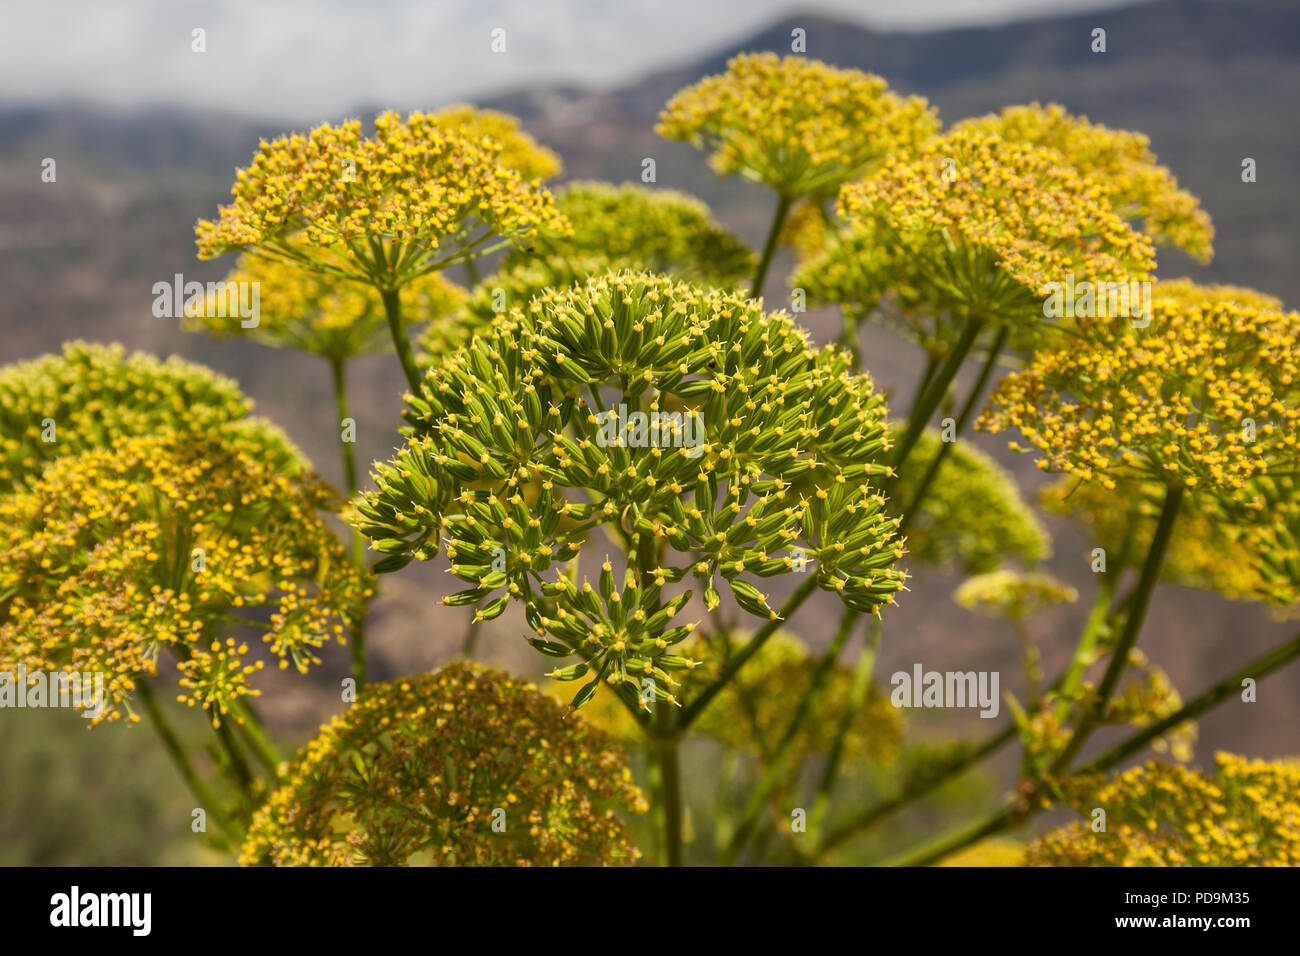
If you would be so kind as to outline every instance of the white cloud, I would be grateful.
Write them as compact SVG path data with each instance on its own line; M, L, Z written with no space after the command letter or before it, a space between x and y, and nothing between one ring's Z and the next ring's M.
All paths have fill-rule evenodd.
M228 0L43 0L9 5L0 42L0 87L7 102L73 98L120 106L165 103L194 108L217 108L297 121L333 118L361 104L430 105L540 83L617 84L742 38L784 15L811 10L884 29L919 29L990 22L1114 5L1125 0L682 0ZM506 29L507 53L493 54L489 47L493 27ZM191 30L206 30L207 53L191 53Z

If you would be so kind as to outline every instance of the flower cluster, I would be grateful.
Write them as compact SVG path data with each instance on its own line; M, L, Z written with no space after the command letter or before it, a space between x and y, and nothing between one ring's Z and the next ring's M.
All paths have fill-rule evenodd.
M1180 188L1168 169L1158 164L1146 135L1136 132L1112 129L1069 114L1060 104L1006 107L1002 112L959 122L951 130L993 134L1013 142L1055 150L1067 162L1102 186L1113 209L1126 219L1139 220L1145 233L1157 244L1179 247L1203 264L1212 258L1213 226L1195 196Z
M119 345L105 346L76 341L64 344L62 352L0 368L0 494L38 476L51 459L111 447L127 437L180 433L206 434L218 429L244 447L293 472L303 467L298 452L279 431L248 417L253 404L243 397L234 381L174 356L164 361L144 353L129 354Z
M1024 573L1004 569L972 576L962 583L953 594L956 602L966 608L1022 621L1044 607L1077 601L1078 593L1075 588L1044 572L1032 572Z
M1300 863L1300 763L1253 761L1220 752L1216 759L1216 776L1212 779L1191 769L1156 761L1122 772L1109 781L1085 779L1077 783L1069 801L1083 816L1090 816L1096 807L1106 810L1106 831L1096 833L1085 823L1073 823L1044 835L1029 846L1028 865L1177 866L1204 866L1295 865Z
M670 670L689 669L696 663L668 650L691 632L688 626L667 627L692 592L666 597L664 586L694 577L710 610L721 601L715 580L720 574L740 607L767 620L776 614L748 576L767 577L804 571L851 606L868 613L893 600L905 577L892 567L903 551L873 480L889 471L878 459L888 447L883 403L868 377L850 373L847 356L835 349L815 350L784 313L766 314L756 301L647 274L621 273L590 279L585 285L545 293L491 326L427 377L424 396L409 399L410 438L405 448L375 472L376 487L358 506L357 526L387 558L375 566L381 572L436 555L445 538L453 574L472 586L448 599L448 603L481 603L482 618L501 614L511 597L524 603L542 653L582 659L556 676L593 678L576 700L589 700L600 678L634 696L645 679L655 680L657 696L672 700ZM562 569L544 581L544 572L576 558L588 534L601 525L626 542L629 561L617 571L606 561L595 587Z
M183 323L188 330L202 330L219 336L246 335L268 346L303 350L332 362L345 362L357 356L392 351L392 340L382 300L373 286L312 272L275 260L245 253L225 281L255 283L259 289L260 312L258 326L247 330L212 307L188 311ZM407 283L399 292L404 325L444 321L455 314L466 298L464 290L434 272Z
M1033 566L1050 555L1050 539L1045 528L1018 490L1013 478L997 462L967 442L956 442L951 449L941 471L907 528L907 546L910 559L949 569L958 569L967 574L991 572L1009 558ZM910 459L914 466L901 469L894 487L892 503L911 502L923 470L915 464L932 461L943 448L939 434L933 430L923 431Z
M458 104L438 110L434 117L440 126L453 130L469 139L487 139L498 147L497 160L502 166L515 171L526 181L540 181L553 178L562 171L561 158L551 150L541 145L531 136L520 129L519 120L514 116L493 110Z
M629 268L720 287L735 288L752 275L755 264L753 254L741 240L714 221L706 204L693 197L673 190L653 189L630 183L617 186L592 180L569 183L556 195L556 207L572 225L571 230L553 233L547 230L537 237L530 252L514 249L505 259L505 269L527 262L536 256L563 261L576 257L602 255L616 268Z
M416 112L404 120L390 111L376 117L374 137L364 138L359 120L336 126L322 125L307 135L295 134L262 144L250 167L239 171L232 193L235 201L220 208L217 221L199 221L196 234L200 256L206 259L230 251L251 249L314 271L360 280L386 290L396 289L419 276L482 253L482 244L497 236L516 241L544 228L562 230L565 225L548 194L500 162L501 144L485 138L470 139L431 116Z
M864 241L881 243L897 276L890 288L911 289L916 298L908 304L924 304L936 313L949 309L959 315L1011 322L1041 316L1045 287L1072 274L1076 281L1123 282L1146 279L1154 265L1151 243L1110 207L1100 187L1068 166L1057 153L974 132L955 132L927 143L917 156L890 157L872 176L843 188L838 209ZM843 276L825 280L833 288L846 284ZM851 255L857 244L850 241L842 251ZM843 274L851 280L857 273L850 269ZM830 255L841 254L838 243Z
M711 164L720 175L738 174L771 187L787 200L825 193L859 175L881 157L913 150L939 129L934 111L920 98L895 95L882 78L855 70L837 69L806 57L742 54L730 60L726 73L708 77L676 94L663 111L656 131L666 138L684 141L711 153Z
M1123 478L1183 484L1238 503L1252 499L1249 483L1275 469L1293 473L1300 448L1300 315L1243 303L1231 290L1166 281L1155 286L1151 325L1139 328L1126 318L1083 320L1077 334L1064 336L1058 347L1038 351L1026 367L1002 380L979 424L993 432L1015 426L1042 455L1040 466L1115 488Z
M158 651L167 647L181 663L183 702L204 705L215 725L235 699L250 692L246 679L258 665L245 663L246 646L216 643L219 632L243 621L265 629L265 640L283 668L291 661L302 671L317 661L316 649L358 625L371 589L363 573L347 560L337 538L319 513L335 505L333 491L311 475L291 476L217 432L206 436L183 434L117 440L112 448L59 458L26 488L0 499L0 662L11 669L22 663L30 670L73 670L105 673L108 704L104 719L120 719L137 680L156 674Z
M470 663L453 663L433 673L368 686L355 704L322 728L290 765L286 781L256 814L240 857L243 864L308 865L586 865L634 862L639 855L614 808L638 814L647 808L623 755L601 734L526 683Z

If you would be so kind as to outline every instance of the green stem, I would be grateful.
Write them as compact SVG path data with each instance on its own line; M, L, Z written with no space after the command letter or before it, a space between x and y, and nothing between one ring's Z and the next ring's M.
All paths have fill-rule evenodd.
M1117 587L1119 572L1103 573L1098 589L1098 593L1075 651L1058 688L1060 697L1055 708L1057 720L1063 720L1068 713L1069 699L1078 688L1085 672L1092 662L1091 657L1110 616L1110 605Z
M160 707L152 688L147 682L140 680L136 686L137 695L175 767L201 806L211 816L228 839L237 842L239 837L221 811L221 806L215 794L197 774L189 760L180 741Z
M480 276L475 259L471 258L464 262L466 273L467 282L471 288L480 284Z
M410 343L403 325L399 291L392 289L387 289L380 292L394 346L411 390L417 396L421 394L421 378Z
M810 574L807 579L782 606L775 616L761 627L739 652L730 658L718 677L682 711L678 725L683 731L693 723L741 668L766 642L784 621L788 619L817 587L816 575Z
M804 694L781 737L758 785L751 794L749 801L742 813L741 821L723 853L720 865L726 866L732 863L749 838L768 800L780 782L787 777L791 758L798 735L812 710L813 704L821 695L851 631L855 619L853 615L845 614L831 643L814 670L808 691Z
M241 735L262 764L270 773L273 778L277 776L279 766L283 759L275 745L266 733L261 720L251 708L243 700L236 700L228 705L231 715L237 718L236 724Z
M901 468L931 417L947 392L949 386L972 347L983 326L982 320L972 317L967 319L960 338L926 389L920 396L914 407L904 434L896 448L892 464L896 473Z
M940 771L913 783L896 796L868 808L827 834L815 853L819 857L903 807L931 793L944 783L954 778L985 759L1016 738L1016 726L1012 724L973 750L947 765Z
M1104 716L1107 705L1127 664L1129 653L1134 646L1143 623L1151 595L1157 582L1185 490L1180 483L1168 486L1155 532L1132 597L1132 604L1098 690L1097 698L1079 724L1065 748L1049 768L1049 775L1055 775L1067 769L1094 729Z
M773 219L767 237L751 290L750 297L755 299L761 297L764 285L779 238L781 231L792 204L791 200L782 195L778 199Z
M870 686L882 635L882 622L880 617L876 616L871 619L868 633L858 658L848 700L840 716L824 770L820 780L809 815L809 832L813 845L817 845L822 826L843 757L845 743L854 718L863 704ZM845 616L851 621L856 620L856 612L846 608Z
M667 865L671 867L683 866L683 808L679 745L679 735L674 729L672 708L662 700L654 703L656 726L654 744L658 761L663 811L663 820Z
M230 729L230 720L222 720L214 726L214 731L228 759L235 780L244 796L251 801L253 777L252 773Z
M1079 773L1100 772L1110 769L1167 731L1206 712L1240 689L1241 681L1248 677L1259 680L1300 655L1300 634L1292 640L1250 663L1235 674L1213 685L1174 713L1147 727L1083 767ZM894 861L894 865L926 865L1023 820L1038 812L1040 805L1030 804L1026 810L1005 807L986 818Z
M355 496L358 490L357 469L354 444L343 439L342 422L350 418L344 362L339 359L331 359L330 363L336 406L346 488L349 499ZM351 635L350 648L352 675L359 690L366 682L366 663L364 621L361 621ZM365 539L358 530L351 529L353 562L365 571Z
M1198 717L1241 689L1242 682L1248 678L1258 681L1283 665L1300 656L1300 633L1289 641L1209 688L1174 713L1144 728L1137 734L1106 752L1080 769L1080 773L1102 772L1115 766L1153 740L1185 722Z
M999 329L979 374L955 422L953 441L943 441L917 486L910 503L901 513L901 523L897 531L900 536L906 531L947 456L955 444L955 438L964 431L992 374L1005 343L1009 326L1000 323Z

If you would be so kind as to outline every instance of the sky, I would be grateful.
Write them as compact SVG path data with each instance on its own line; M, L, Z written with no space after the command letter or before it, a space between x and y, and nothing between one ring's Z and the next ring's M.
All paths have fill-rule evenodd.
M173 106L224 110L267 118L312 119L357 105L381 102L399 104L466 99L533 85L565 83L596 88L613 87L743 38L784 17L811 11L886 30L921 30L993 23L1123 5L1127 0L315 0L8 0L0 14L0 104L76 100L119 107ZM504 30L504 52L492 52L493 30ZM205 53L194 52L194 30L204 30Z

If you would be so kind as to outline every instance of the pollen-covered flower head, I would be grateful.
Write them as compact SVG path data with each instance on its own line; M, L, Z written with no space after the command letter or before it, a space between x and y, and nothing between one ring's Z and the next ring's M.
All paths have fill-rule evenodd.
M549 194L499 162L500 143L467 137L419 111L404 119L390 111L376 117L374 136L365 138L359 121L320 126L307 135L294 134L261 144L250 168L240 170L232 192L235 201L220 208L216 221L199 221L196 236L201 259L237 250L253 250L316 271L362 281L386 290L397 289L414 278L486 252L485 244L495 239L520 240L544 228L564 228Z
M187 704L203 706L216 724L234 699L251 692L246 678L261 664L247 660L248 647L225 636L242 619L261 629L273 655L305 672L324 643L357 626L371 590L365 574L350 562L322 514L335 504L333 491L313 475L289 475L220 431L205 435L177 434L117 441L112 447L59 458L27 487L0 499L0 660L11 669L22 663L30 670L70 670L105 673L108 708L102 719L118 719L127 711L135 681L155 675L159 653L164 647L178 660Z
M453 130L470 139L486 139L498 146L497 160L502 166L515 171L526 181L546 180L558 175L562 169L560 157L553 151L543 146L521 129L518 118L502 112L460 104L438 110L434 116L441 127Z
M123 347L74 341L65 343L61 352L0 368L0 494L34 477L54 458L113 447L125 438L182 432L204 434L218 428L248 449L295 471L303 466L299 454L282 432L248 416L252 406L232 380L175 356L162 360L145 353L127 353Z
M324 726L291 763L286 781L256 814L239 858L246 865L511 865L591 865L635 862L639 855L618 812L642 813L648 807L632 779L625 755L600 732L528 683L460 661L428 674L367 686L355 704Z
M708 77L676 94L661 114L657 132L666 138L685 141L711 154L711 165L720 175L736 174L771 187L788 200L825 192L857 176L883 156L912 150L939 129L936 115L923 98L898 96L881 77L850 69L838 69L805 57L759 53L734 56L724 73Z
M1107 827L1099 833L1086 823L1073 822L1039 838L1029 847L1027 865L1076 866L1292 866L1300 864L1300 762L1251 760L1219 752L1214 777L1156 760L1120 773L1108 781L1085 777L1074 784L1068 801L1081 814L1089 817L1097 806L1106 809Z
M905 305L1020 325L1043 315L1043 301L1050 284L1064 280L1125 283L1147 279L1154 265L1151 243L1111 208L1102 187L1069 167L1058 153L975 132L953 132L926 144L917 156L891 157L869 178L843 187L838 210L849 222L848 242L834 247L830 255L853 255L860 242L879 243L893 271L889 289L905 293ZM855 282L866 282L861 297L869 301L883 290L856 269L830 265L846 271L827 283L850 294Z
M991 133L1013 142L1054 150L1069 164L1101 185L1115 211L1126 219L1138 221L1143 231L1157 244L1179 247L1202 264L1212 259L1213 226L1196 197L1181 188L1168 169L1158 164L1147 136L1134 131L1116 130L1091 122L1084 116L1072 116L1059 104L1011 106L1001 112L963 121L952 127L953 132Z
M268 346L304 350L328 360L342 362L361 355L389 352L393 346L383 302L373 286L310 271L279 261L245 253L224 281L256 284L259 291L259 319L255 328L243 328L239 317L228 317L209 303L202 309L188 310L183 323L188 330L202 330L220 336L246 335ZM467 297L464 290L434 272L404 285L399 293L404 325L413 326L453 316Z
M916 514L912 516L906 532L908 559L948 569L956 568L968 574L992 572L1010 558L1032 566L1050 555L1050 539L1045 528L1020 493L1013 478L997 462L964 440L954 444ZM907 464L899 472L890 504L901 507L912 501L927 464L935 459L943 445L939 433L931 429L923 431ZM896 426L891 429L897 434L902 429Z
M804 572L855 608L869 612L892 600L904 577L892 567L902 552L875 481L886 473L884 407L869 378L850 373L847 355L835 349L816 350L785 313L765 313L757 301L648 274L603 275L575 288L547 292L494 323L427 377L424 397L409 399L410 438L392 461L376 468L376 489L359 504L357 525L388 558L375 567L382 571L434 556L445 543L453 574L470 585L448 603L484 603L482 617L498 616L511 598L524 602L539 651L581 659L557 677L593 677L577 700L589 700L599 678L637 695L645 678L654 680L657 696L673 699L671 671L695 666L669 649L690 634L691 625L668 626L692 592L672 585L694 578L710 610L720 602L719 577L742 608L767 620L776 613L751 578ZM605 559L596 582L575 579L560 563L574 560L598 524L627 542L628 564Z
M1040 453L1040 467L1115 487L1121 479L1151 480L1167 485L1179 483L1238 504L1253 498L1248 483L1275 470L1291 475L1300 456L1300 315L1246 302L1233 291L1181 281L1157 283L1153 292L1153 316L1146 326L1127 318L1082 320L1053 347L1039 350L1027 366L1002 380L980 424L993 432L1015 426Z

